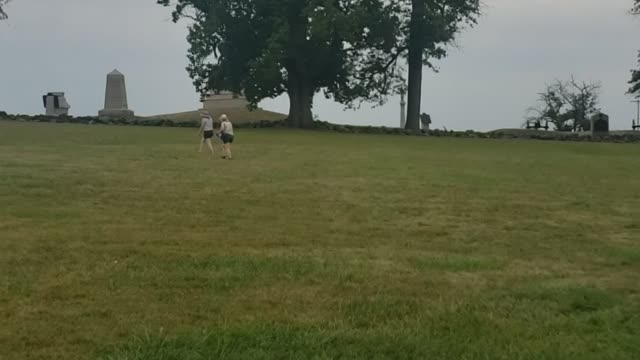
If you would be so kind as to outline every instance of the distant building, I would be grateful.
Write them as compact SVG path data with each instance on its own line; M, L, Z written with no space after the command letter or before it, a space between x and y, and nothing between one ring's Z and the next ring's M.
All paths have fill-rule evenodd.
M48 116L64 116L68 115L70 107L64 95L64 92L50 92L43 96L43 104L45 108L45 114Z

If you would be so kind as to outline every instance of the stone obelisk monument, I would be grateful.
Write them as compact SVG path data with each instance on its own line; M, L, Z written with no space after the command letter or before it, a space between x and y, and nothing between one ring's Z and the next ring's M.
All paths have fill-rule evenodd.
M125 79L124 75L117 70L113 71L107 75L104 109L99 111L99 118L125 118L129 119L134 117L134 112L128 108Z

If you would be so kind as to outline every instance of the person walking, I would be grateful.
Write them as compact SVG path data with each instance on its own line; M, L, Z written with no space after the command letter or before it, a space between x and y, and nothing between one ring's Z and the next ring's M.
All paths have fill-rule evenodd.
M234 140L234 134L233 125L225 113L220 116L221 123L219 132L222 142L223 140L223 154L222 159L232 159L232 154L231 147Z
M202 152L203 146L206 142L212 156L214 156L214 149L211 140L214 135L214 131L213 120L208 112L205 111L201 113L201 125L199 131L199 135L201 135L201 139L200 143L199 152Z

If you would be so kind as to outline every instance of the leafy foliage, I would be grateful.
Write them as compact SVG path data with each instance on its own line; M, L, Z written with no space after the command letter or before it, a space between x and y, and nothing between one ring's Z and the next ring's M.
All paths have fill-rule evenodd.
M638 62L639 66L638 70L632 70L632 77L629 83L631 87L628 92L629 94L636 95L636 97L640 98L640 51L638 57ZM635 0L634 5L631 11L633 15L640 15L640 0Z
M312 122L311 109L313 95L322 90L325 95L348 106L357 106L360 100L382 103L400 79L400 68L396 60L400 54L396 47L400 32L397 4L379 0L183 0L158 0L159 5L174 6L173 21L188 18L192 20L189 30L188 72L199 92L228 90L236 92L243 92L253 107L263 98L272 98L286 92L291 99L290 122L296 126L308 126Z
M6 5L10 0L0 0L0 20L4 20L8 18L8 16L4 9Z
M448 47L455 41L456 37L465 26L471 26L475 25L480 14L480 0L404 0L407 10L403 17L403 41L408 52L409 73L408 98L407 129L419 129L419 118L420 110L422 77L423 65L435 69L432 60L446 58Z
M432 61L447 57L449 47L454 43L457 37L464 27L476 25L480 12L480 0L412 0L412 12L418 11L422 13L413 19L409 16L404 17L406 24L403 28L417 31L415 38L420 42L415 44L423 50L423 65L437 71ZM405 40L407 48L412 46L411 39L412 33L405 33ZM415 27L411 28L413 22Z
M629 84L631 84L631 88L629 90L629 94L635 95L636 97L640 98L640 51L638 57L638 61L639 69L637 70L632 70L632 77L630 81L629 80Z
M601 83L587 82L577 82L573 76L569 81L556 81L553 85L548 85L545 91L539 94L539 105L528 109L529 116L527 120L532 120L547 121L554 125L556 131L585 131L590 129L590 116L598 111L599 91L601 87Z
M320 91L348 107L358 107L363 100L381 104L385 102L387 95L398 92L404 83L401 60L409 58L409 110L415 112L415 122L419 128L418 120L422 66L434 68L432 61L446 56L448 48L464 26L475 24L480 11L479 0L250 0L157 0L164 6L176 5L173 15L174 22L186 17L192 20L188 38L190 45L188 71L199 92L230 90L236 92L243 92L253 107L262 99L288 93L291 105L289 115L290 125L306 127L313 120L311 112L313 95Z

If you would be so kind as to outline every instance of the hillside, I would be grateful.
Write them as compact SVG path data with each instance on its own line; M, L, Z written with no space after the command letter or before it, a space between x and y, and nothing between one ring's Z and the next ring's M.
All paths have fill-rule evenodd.
M223 113L226 113L233 123L243 123L265 121L278 121L286 119L287 115L275 112L259 109L252 111L240 108L233 108L229 109L222 109L218 112L211 113L216 118ZM200 121L200 110L195 110L193 111L182 112L170 114L165 114L145 117L151 119L170 119L177 122L192 121Z

